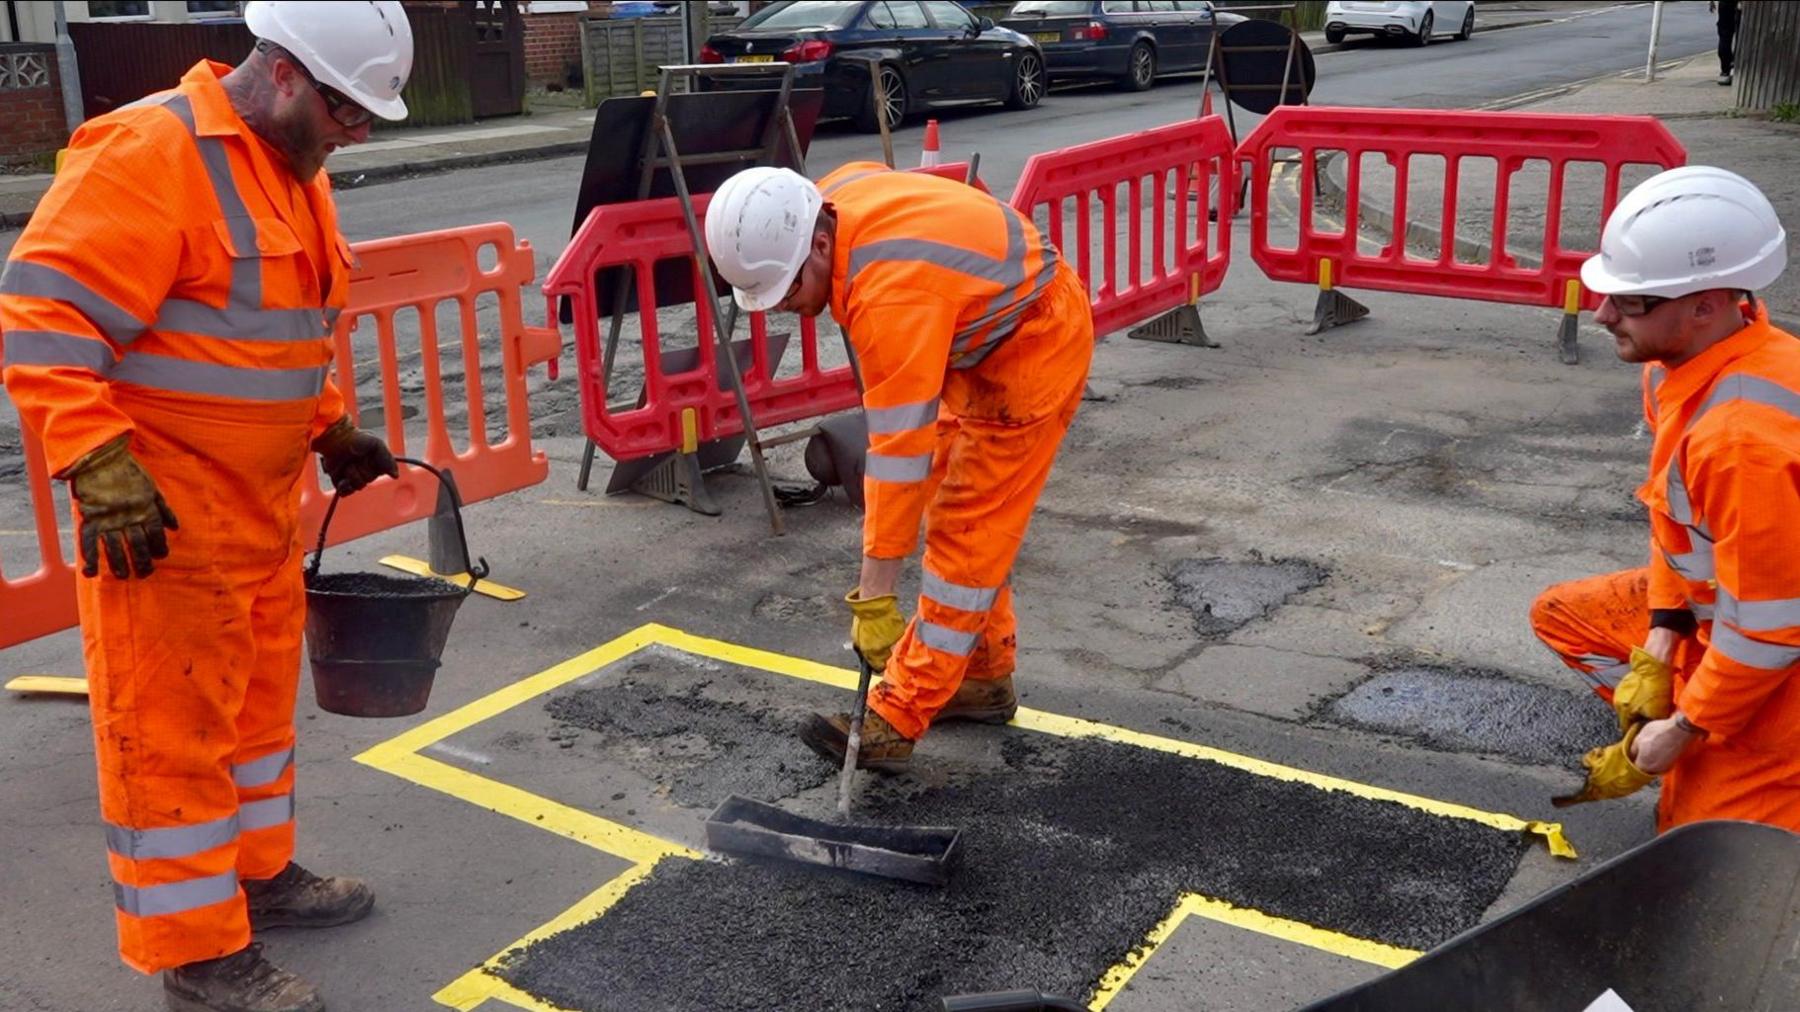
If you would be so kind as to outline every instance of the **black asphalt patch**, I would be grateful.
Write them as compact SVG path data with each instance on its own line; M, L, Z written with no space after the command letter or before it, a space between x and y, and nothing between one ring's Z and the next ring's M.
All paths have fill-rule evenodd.
M1437 750L1498 755L1535 764L1573 766L1588 749L1619 739L1614 712L1591 694L1511 681L1498 674L1422 667L1409 667L1378 674L1325 707L1325 718L1339 724L1401 736Z
M1196 631L1204 637L1219 638L1265 615L1299 593L1322 584L1328 571L1321 565L1303 560L1267 560L1255 555L1248 561L1230 561L1216 558L1183 560L1170 568L1169 579L1174 586L1176 603L1194 614Z
M507 982L571 1010L936 1009L943 994L1024 987L1078 997L1131 952L1187 891L1340 932L1421 949L1474 925L1509 880L1528 842L1524 835L1124 744L1054 737L1012 728L959 728L954 734L1002 736L993 765L921 755L906 775L861 777L856 818L865 823L961 826L965 855L949 886L937 889L781 863L666 860L602 917L508 954L498 972ZM604 704L609 728L632 724L668 731L704 720L705 733L747 742L765 735L765 715L750 707L693 706L692 691L658 699L652 686L640 682L588 700ZM790 737L778 752L824 783L836 775L829 763L801 758L801 746ZM782 802L797 812L828 817L828 790ZM639 708L668 710L660 719Z

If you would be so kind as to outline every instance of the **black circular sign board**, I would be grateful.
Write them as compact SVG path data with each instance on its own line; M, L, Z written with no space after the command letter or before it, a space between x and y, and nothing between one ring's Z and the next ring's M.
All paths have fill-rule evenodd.
M1304 104L1313 87L1316 75L1314 57L1303 39L1294 39L1291 28L1273 21L1253 19L1233 25L1219 36L1220 58L1223 63L1221 77L1229 100L1252 113L1268 114L1279 104ZM1286 102L1281 102L1284 65L1290 61L1289 44L1293 45L1292 63L1286 70L1287 85Z

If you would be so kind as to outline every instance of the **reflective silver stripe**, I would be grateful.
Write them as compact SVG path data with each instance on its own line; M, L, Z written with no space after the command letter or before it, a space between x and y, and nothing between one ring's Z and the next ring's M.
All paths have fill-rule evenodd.
M865 474L883 481L900 482L921 482L930 476L933 459L932 453L910 456L892 456L870 452L866 456Z
M291 747L249 762L232 766L233 781L240 788L253 788L265 786L276 782L293 762L295 750Z
M45 298L66 302L82 312L105 334L120 344L127 344L141 334L146 325L124 309L58 268L13 258L0 273L0 293Z
M1591 654L1572 658L1577 662L1598 669L1608 668L1628 663L1624 659L1603 655Z
M1718 619L1742 631L1771 631L1800 626L1800 598L1779 599L1758 601L1740 601L1721 587L1718 592L1715 612Z
M1616 662L1607 667L1600 668L1592 672L1583 672L1592 683L1610 688L1616 688L1619 683L1630 670L1629 662Z
M246 832L270 828L290 822L294 819L295 811L294 796L290 793L277 797L240 804L239 821L241 829Z
M864 408L870 435L909 432L935 422L938 416L939 399L935 397L929 400L885 408Z
M1032 290L1000 314L992 329L979 346L972 343L980 333L981 321L958 333L956 342L953 346L953 354L960 352L966 353L953 364L953 368L966 369L978 364L995 348L1012 336L1020 319L1043 294L1056 275L1057 261L1050 247L1045 247L1046 263L1034 282Z
M822 191L822 196L829 197L848 184L870 176L884 174L893 170L883 169L874 169L857 172L833 182L829 187Z
M1711 408L1735 400L1742 400L1774 407L1796 418L1800 418L1800 394L1767 379L1742 373L1730 373L1716 382L1706 400L1687 424L1690 431Z
M925 621L918 620L918 638L930 648L959 656L970 656L979 638L978 634L960 631Z
M222 309L186 299L169 299L164 302L154 325L156 329L238 340L292 342L322 339L330 332L320 311L305 309L275 310L240 304L239 286L234 281L230 304Z
M228 871L218 875L158 886L135 887L114 883L116 905L122 911L133 916L148 917L181 913L234 899L239 892L236 871Z
M9 331L4 334L4 366L68 366L83 367L103 375L111 369L115 361L113 350L101 339L64 333L41 331Z
M1689 609L1697 621L1708 622L1713 621L1715 615L1713 605L1696 601L1690 598L1687 602Z
M231 171L228 151L220 138L199 136L190 99L177 91L162 103L183 122L194 139L222 212L238 258L254 258L259 253L256 227L241 196ZM255 290L245 294L254 296L252 304L260 304L260 264L252 263L256 270L253 281ZM237 295L237 285L240 280L234 263L233 295Z
M1737 663L1756 668L1772 670L1784 669L1800 662L1800 647L1766 643L1752 638L1722 622L1715 622L1712 627L1711 647Z
M106 830L108 849L121 857L131 860L188 858L235 841L239 834L238 820L236 814L197 825L146 829L134 829L108 824Z
M1676 554L1664 551L1664 558L1675 571L1686 579L1697 582L1714 579L1714 560L1709 544L1702 548L1690 553Z
M986 612L992 607L998 593L998 588L984 588L961 585L945 580L927 569L922 572L922 596L947 607L969 612Z
M1691 503L1681 471L1681 454L1678 452L1669 464L1667 474L1667 497L1670 508L1670 515L1680 523L1691 526L1694 521Z
M326 367L290 369L257 369L196 362L164 356L134 353L121 360L112 372L112 380L175 392L210 395L239 400L258 401L295 400L318 396L323 389Z

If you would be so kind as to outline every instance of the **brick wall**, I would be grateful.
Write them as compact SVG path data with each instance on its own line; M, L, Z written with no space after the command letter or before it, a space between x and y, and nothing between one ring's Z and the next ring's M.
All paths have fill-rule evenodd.
M582 61L580 24L583 14L578 13L529 14L524 17L525 68L528 85L535 87L550 85L573 85L578 80Z
M54 51L50 46L0 44L0 163L17 163L54 152L65 144L67 133Z

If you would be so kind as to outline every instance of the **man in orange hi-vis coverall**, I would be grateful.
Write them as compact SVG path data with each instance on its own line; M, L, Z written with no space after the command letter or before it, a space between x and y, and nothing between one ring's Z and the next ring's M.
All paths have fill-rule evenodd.
M884 677L870 692L857 765L892 770L908 763L916 741L934 720L965 719L1004 723L1014 714L1015 622L1008 577L1053 460L1080 402L1093 351L1092 311L1081 280L1025 216L976 188L924 174L891 171L876 163L850 163L816 184L787 169L755 168L732 176L713 196L705 221L708 252L745 310L781 309L814 316L828 309L848 336L859 363L870 445L865 468L863 558L859 586L848 595L854 645ZM917 546L922 519L925 527L922 591L914 621L902 620L894 593L901 565ZM801 735L817 752L843 760L851 716L817 715Z
M293 862L295 710L305 609L298 514L302 478L316 450L335 488L348 495L396 466L381 439L357 430L328 374L335 318L348 301L350 259L322 165L330 150L367 139L371 117L404 118L400 91L411 69L412 35L400 3L254 3L244 13L257 47L237 68L203 61L174 87L85 124L72 138L64 164L0 273L0 324L6 390L75 500L82 567L78 600L121 957L129 966L162 976L170 1009L311 1012L325 1007L315 987L266 961L251 931L276 926L327 926L362 918L374 904L371 889L354 879L316 877Z
M1748 181L1718 168L1691 166L1659 173L1626 195L1608 219L1599 254L1583 265L1583 282L1606 297L1595 317L1613 333L1621 359L1643 364L1644 404L1654 438L1647 480L1638 492L1650 515L1649 567L1559 584L1544 592L1531 611L1534 632L1618 711L1623 738L1586 756L1587 783L1561 804L1627 795L1663 775L1658 830L1703 819L1743 819L1800 830L1800 649L1800 343L1771 325L1753 294L1779 277L1786 263L1786 235L1767 199Z

